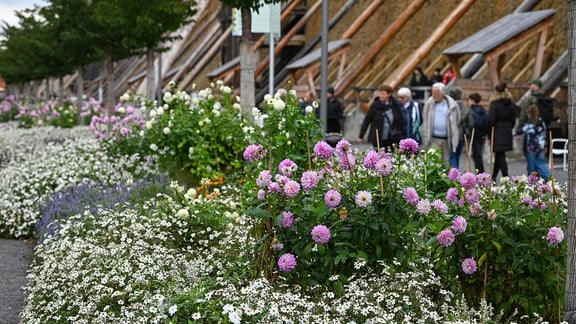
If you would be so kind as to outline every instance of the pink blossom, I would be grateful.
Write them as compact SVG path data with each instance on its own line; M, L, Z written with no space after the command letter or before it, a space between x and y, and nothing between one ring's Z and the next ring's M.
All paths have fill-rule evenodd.
M457 216L453 221L452 227L451 227L453 231L457 234L461 234L465 232L467 228L467 223L466 219L462 216Z
M313 151L314 151L314 156L321 159L329 159L333 154L334 150L327 142L323 141L320 141L315 144Z
M244 159L247 161L256 161L261 159L265 156L267 152L263 147L264 146L260 145L250 144L245 150L243 154Z
M447 190L446 197L446 201L453 203L457 201L458 197L458 189L453 187Z
M270 171L268 170L262 170L256 180L256 185L259 187L267 187L272 181L272 176Z
M280 270L285 272L289 272L293 270L296 266L297 265L296 258L293 254L288 253L281 255L278 261L278 265Z
M372 201L372 196L371 192L367 191L360 191L356 194L355 198L355 202L357 206L362 208L371 205Z
M490 173L486 172L485 172L477 175L476 176L476 182L478 186L484 187L488 187L491 185L492 181L492 177Z
M391 160L387 158L381 158L376 164L376 169L377 173L381 176L387 176L391 174L392 173L393 165Z
M419 198L418 194L415 188L411 187L408 187L403 190L403 196L407 203L411 205L415 205L418 203L419 199Z
M437 211L442 214L446 214L448 211L448 207L444 202L439 199L435 199L432 204Z
M355 166L356 162L355 160L355 156L351 153L340 153L342 154L338 154L340 167L345 170L352 170Z
M479 198L480 196L478 192L475 188L471 188L465 191L465 198L467 202L471 203L475 203L479 201Z
M306 191L308 191L314 189L317 185L319 181L319 178L317 172L313 171L305 171L302 175L301 180L302 188Z
M547 240L553 245L557 245L561 243L564 239L564 234L561 228L555 226L550 228L548 233L547 236Z
M285 183L284 188L284 194L288 197L292 198L296 196L299 193L300 189L300 184L297 182L293 180L289 180Z
M448 173L448 180L452 181L456 181L458 179L459 175L459 170L456 168L451 168Z
M337 191L332 189L327 191L324 197L325 204L332 208L335 208L340 204L341 200L341 194Z
M366 153L366 154L363 159L363 164L365 168L370 169L375 169L376 165L376 164L380 158L379 154L375 150L371 150Z
M438 241L441 246L446 247L447 247L454 243L455 239L455 236L453 232L449 229L443 229L437 236Z
M473 203L470 207L470 213L473 215L477 216L481 213L482 209L482 206L478 203Z
M271 193L276 193L281 192L281 188L279 183L277 182L270 182L268 186L268 192Z
M297 164L289 159L285 159L279 163L279 173L283 175L289 177L298 169Z
M424 215L428 215L431 210L431 205L428 199L421 199L416 205L416 212L417 212Z
M475 273L477 270L477 265L476 261L472 258L467 258L463 260L461 266L464 273L469 275Z
M344 139L338 142L335 149L337 154L340 155L344 153L351 153L352 147L351 143L348 141Z
M282 228L288 228L293 226L294 222L293 213L288 211L284 211L283 213L282 211L282 225L281 223Z
M261 201L266 199L266 193L263 189L259 189L257 195L257 199Z
M400 150L410 154L414 154L418 153L418 148L419 150L418 144L416 141L410 138L408 138L400 140L399 145Z
M539 177L537 173L535 172L533 172L529 174L527 178L527 181L529 185L536 185L539 181Z
M473 173L469 172L464 172L466 173L461 174L458 179L462 187L469 189L474 187L476 183L476 177Z
M329 229L324 225L317 225L312 228L311 232L312 238L315 242L320 244L324 244L328 243L331 237L331 234Z

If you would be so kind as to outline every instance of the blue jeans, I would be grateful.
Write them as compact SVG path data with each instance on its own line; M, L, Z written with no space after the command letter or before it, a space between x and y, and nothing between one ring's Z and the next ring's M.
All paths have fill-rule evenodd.
M464 140L460 140L457 147L455 151L451 151L449 160L449 164L450 166L455 168L459 168L459 162L461 153L463 149L464 144Z
M524 150L524 154L526 158L527 164L527 172L529 176L533 172L537 172L540 178L547 181L551 174L544 154L538 154Z

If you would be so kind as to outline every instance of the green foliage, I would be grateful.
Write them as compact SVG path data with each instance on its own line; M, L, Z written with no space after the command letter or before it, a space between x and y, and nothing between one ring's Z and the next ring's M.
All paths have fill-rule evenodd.
M430 242L435 248L434 256L438 272L447 280L452 279L453 287L462 291L470 303L477 306L483 298L509 316L517 309L524 314L536 313L551 321L559 321L558 315L563 305L564 272L566 259L566 243L552 244L546 239L549 229L554 226L566 229L565 210L564 203L549 184L538 183L538 176L516 177L509 181L505 181L501 187L493 188L485 181L467 181L462 179L475 179L472 174L463 174L450 183L452 187L458 195L444 221L432 223L428 227L432 236L448 228L456 234L454 243L444 247L438 244L440 238L433 237ZM467 228L462 234L455 231L452 223L456 216L463 216L467 222ZM461 264L465 258L473 258L477 264L477 270L469 274L464 273Z
M213 179L232 174L242 168L242 152L246 146L247 140L246 130L249 123L240 113L240 106L236 98L232 96L230 88L219 83L213 87L202 90L195 94L198 97L192 98L185 92L174 89L164 94L164 105L150 112L150 118L146 123L146 129L144 139L148 152L157 157L159 167L172 177L189 186L197 185L202 178Z
M79 114L77 106L70 100L66 100L60 104L55 105L52 109L52 118L48 122L48 124L57 127L66 128L70 128L78 124L78 114Z

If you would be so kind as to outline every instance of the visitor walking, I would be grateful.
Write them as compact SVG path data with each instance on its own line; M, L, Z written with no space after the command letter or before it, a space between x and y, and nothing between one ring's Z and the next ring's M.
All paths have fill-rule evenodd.
M412 94L410 89L403 87L398 90L397 94L403 116L406 123L405 133L407 138L411 138L420 144L422 142L421 137L420 131L421 119L420 110L417 102L412 99Z
M551 175L550 170L547 165L546 157L548 146L547 135L547 128L545 122L539 116L538 106L535 104L530 104L527 110L528 120L522 128L518 135L524 134L524 145L523 150L525 154L527 165L527 174L530 175L535 171L542 180L547 181Z
M496 181L499 171L504 178L509 176L506 158L506 152L513 150L513 138L512 131L515 123L517 106L513 103L511 94L507 91L505 82L496 86L494 95L491 98L489 114L489 124L492 128L491 139L491 148L495 156L492 176L492 180Z
M486 137L489 131L488 122L488 114L483 106L479 104L482 99L481 95L478 93L471 93L468 98L468 103L470 106L470 110L474 121L473 136L468 139L468 143L472 142L471 146L472 148L472 156L477 173L482 173L485 171L483 161L483 153Z
M460 119L458 124L459 136L459 141L457 146L455 150L451 152L449 161L449 165L456 168L459 168L459 163L461 154L464 147L465 141L465 136L470 137L471 133L474 123L472 116L470 112L470 108L461 100L462 93L462 89L458 87L451 87L446 90L447 95L453 98L456 102L460 110Z

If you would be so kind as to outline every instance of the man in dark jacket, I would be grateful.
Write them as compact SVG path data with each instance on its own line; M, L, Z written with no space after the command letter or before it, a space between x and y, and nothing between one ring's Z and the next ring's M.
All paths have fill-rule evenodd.
M327 118L326 133L342 133L341 121L344 111L342 103L338 99L335 95L335 91L333 87L329 87L327 90Z
M363 143L364 136L369 126L368 141L371 142L374 148L383 148L386 150L391 150L394 144L398 144L400 140L406 137L405 130L405 121L401 111L401 107L397 100L391 96L392 92L391 87L386 85L381 88L379 96L375 98L366 115L362 124L359 136L358 143Z

